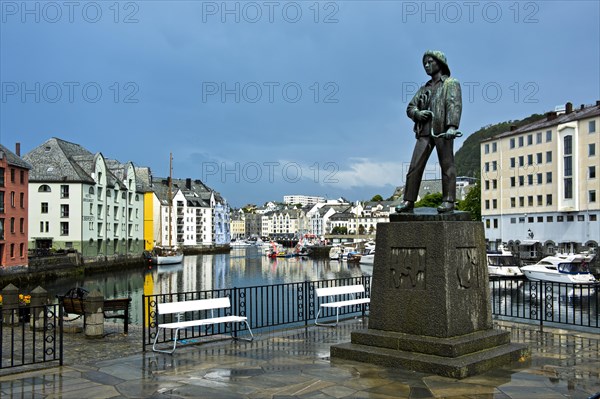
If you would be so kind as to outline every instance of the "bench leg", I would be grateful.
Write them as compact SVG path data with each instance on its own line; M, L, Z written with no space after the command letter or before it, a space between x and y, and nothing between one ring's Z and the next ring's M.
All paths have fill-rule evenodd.
M339 322L339 308L340 307L336 308L336 322L334 323L319 323L318 320L322 310L321 306L320 308L317 315L317 316L315 320L315 325L329 327L336 327Z
M233 340L242 340L250 342L253 341L254 337L254 336L250 327L247 321L244 321L250 334L250 338L242 338L234 336L234 332L232 327L231 330L231 336Z
M175 335L173 347L171 351L158 349L156 348L156 344L159 336L160 328L161 327L159 327L154 340L153 347L152 346L153 351L158 352L171 354L175 351L178 337L178 333L180 329L175 329Z

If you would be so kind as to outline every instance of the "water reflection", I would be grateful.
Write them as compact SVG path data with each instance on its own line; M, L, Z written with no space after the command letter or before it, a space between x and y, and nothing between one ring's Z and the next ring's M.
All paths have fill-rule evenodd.
M104 294L105 298L128 297L133 298L131 312L133 324L141 324L142 316L142 294L149 295L177 292L184 292L296 282L360 276L364 274L371 275L372 267L365 271L358 265L324 259L298 258L286 258L268 259L256 246L232 250L229 254L185 256L183 264L155 266L151 269L114 271L75 278L67 278L45 283L44 287L52 297L63 294L72 287L83 287L90 291L97 289ZM28 287L29 291L36 287Z

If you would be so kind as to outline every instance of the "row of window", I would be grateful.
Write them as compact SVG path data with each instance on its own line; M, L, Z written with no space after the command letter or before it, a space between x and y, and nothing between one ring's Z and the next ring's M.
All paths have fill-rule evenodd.
M9 220L9 231L12 235L16 233L16 221L17 221L15 217L11 217ZM19 232L22 234L26 233L25 232L25 217L24 219L23 217L19 219ZM0 239L4 239L4 224L5 220L4 218L0 218Z
M5 175L6 171L4 167L0 167L0 187L4 187L5 185ZM10 168L10 180L12 184L16 183L16 174L17 170L14 168ZM25 171L23 170L19 170L20 182L21 186L25 184Z
M554 216L546 216L544 219L544 216L527 216L527 223L554 223ZM557 215L556 218L556 222L575 222L575 215ZM492 228L497 229L498 227L498 218L485 219L485 227L488 229ZM512 224L521 223L525 223L526 219L525 215L520 217L510 217L510 223ZM589 214L588 220L591 222L596 222L598 219L596 214ZM577 215L576 220L583 223L586 219L584 214Z
M532 185L537 184L543 184L544 180L544 173L536 173L535 175L531 174L518 176L514 176L510 177L510 187L517 187L517 178L518 180L518 186ZM498 184L496 179L490 180L484 180L484 190L493 190L497 189ZM589 166L587 176L588 179L595 179L597 175L596 172L596 166ZM551 184L553 180L553 172L545 172L545 184ZM572 176L572 174L568 174L567 176ZM525 182L525 178L527 178L527 183Z
M9 246L9 257L13 259L15 258L15 249L16 247L14 243L11 243ZM24 243L20 243L19 246L19 255L17 255L21 258L24 258L25 256L25 245Z
M5 211L5 207L4 203L5 199L5 193L4 191L0 191L0 213L4 213ZM10 193L10 204L12 208L16 208L16 192L12 191ZM21 209L25 209L25 195L23 192L19 193L19 205Z

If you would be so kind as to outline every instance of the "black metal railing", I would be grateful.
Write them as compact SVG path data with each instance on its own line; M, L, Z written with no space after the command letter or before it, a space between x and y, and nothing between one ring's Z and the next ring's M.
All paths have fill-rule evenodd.
M0 352L0 369L12 368L42 363L55 362L59 365L63 365L63 319L62 308L57 304L39 306L20 306L14 309L0 307L0 312L2 316L2 323L0 323L0 337L1 341Z
M495 317L520 319L538 323L542 326L546 323L562 324L571 326L591 328L600 328L600 318L599 314L600 306L599 296L600 284L574 284L534 281L519 279L490 280L492 313Z
M251 329L255 331L282 326L290 327L299 326L306 326L315 321L316 312L322 300L315 296L315 288L360 284L364 284L366 292L366 296L370 296L370 276L363 276L330 280L312 281L226 289L153 295L147 296L143 294L143 350L154 342L158 329L158 324L171 322L177 319L172 315L159 315L157 311L157 303L223 297L230 297L232 308L214 312L213 317L223 316L227 313L248 317ZM179 340L187 341L199 339L200 337L228 333L226 326L218 324L205 328L188 328L179 332ZM345 306L339 310L341 316L360 313L364 313L368 309L368 305ZM156 343L164 343L174 338L171 330L163 330ZM335 309L324 309L323 318L335 317ZM234 336L244 331L245 327L232 326ZM201 311L197 314L191 313L190 317L207 317Z

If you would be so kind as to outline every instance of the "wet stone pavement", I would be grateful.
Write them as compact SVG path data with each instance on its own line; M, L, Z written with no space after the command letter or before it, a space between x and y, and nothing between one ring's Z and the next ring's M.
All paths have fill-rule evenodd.
M64 340L65 360L63 366L0 376L0 398L223 398L323 399L336 398L477 398L519 399L588 398L600 392L600 335L588 333L546 328L541 332L534 326L497 321L497 327L511 331L512 341L530 344L532 358L462 380L329 358L329 347L333 344L350 341L350 332L365 327L360 318L342 322L337 328L312 327L281 331L261 331L253 342L217 340L213 337L203 338L201 345L190 343L177 348L173 355L152 352L150 347L142 353L142 327L130 326L128 336L122 334L123 325L106 323L106 337L99 339L86 339L83 333L66 333Z

